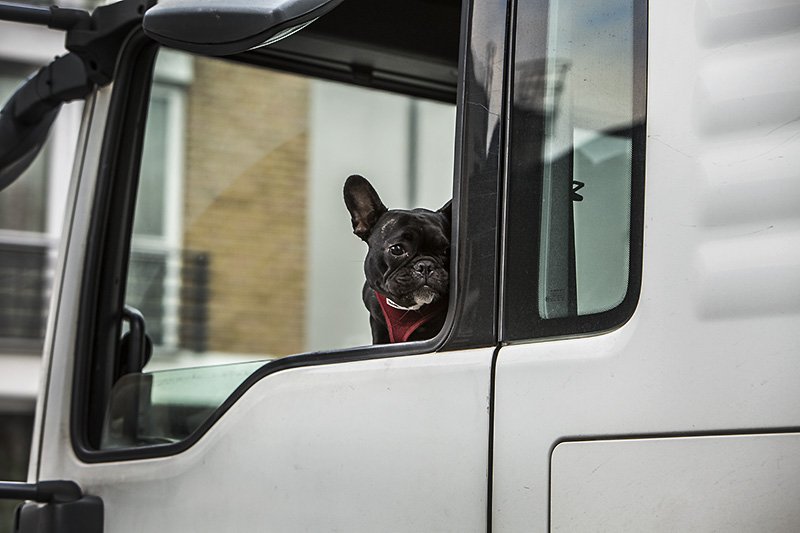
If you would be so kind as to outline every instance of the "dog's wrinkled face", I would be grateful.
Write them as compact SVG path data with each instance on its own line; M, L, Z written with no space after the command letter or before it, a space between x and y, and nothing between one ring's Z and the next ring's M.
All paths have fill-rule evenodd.
M367 180L360 176L350 176L345 185L345 202L351 215L354 233L367 242L369 247L364 267L368 285L402 307L415 308L447 298L449 284L450 216L449 204L438 211L424 209L402 210L388 210Z
M387 211L379 220L368 239L369 249L365 266L365 274L372 287L403 307L411 308L435 302L447 295L449 284L448 268L449 264L449 222L443 214L423 209L416 209L412 211L396 210Z

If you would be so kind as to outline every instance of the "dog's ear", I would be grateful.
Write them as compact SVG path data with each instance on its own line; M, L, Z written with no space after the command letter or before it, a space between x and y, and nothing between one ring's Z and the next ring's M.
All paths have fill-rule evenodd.
M350 213L354 233L363 240L367 240L376 222L387 210L373 187L366 179L359 175L352 175L347 178L344 187L344 200L347 208Z
M452 223L452 199L445 204L445 205L440 208L437 212L444 214L451 223Z

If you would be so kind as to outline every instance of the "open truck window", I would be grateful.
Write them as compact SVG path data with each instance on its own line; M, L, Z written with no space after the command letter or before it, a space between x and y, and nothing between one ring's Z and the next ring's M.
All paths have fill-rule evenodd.
M369 315L361 300L366 245L354 236L341 192L346 176L355 173L366 175L392 207L441 206L452 197L455 110L453 104L283 72L234 61L197 56L163 49L159 52L150 93L125 290L125 304L130 313L139 313L153 351L142 372L120 377L112 391L102 447L112 447L175 440L185 437L249 375L266 361L301 353L370 345ZM136 442L123 433L125 416L130 416L131 388L146 386L149 402L144 411L137 402L139 424ZM194 368L227 363L243 363L212 368Z
M298 353L370 344L368 321L362 301L364 243L354 237L341 192L346 177L354 172L368 176L390 205L400 207L444 205L452 196L454 105L285 73L227 61L162 50L157 61L144 142L125 302L143 313L156 350L150 364L154 368L228 362L250 357L273 358ZM168 78L169 67L186 74L183 79Z
M117 450L178 443L196 431L254 371L287 356L315 353L334 361L338 353L358 347L370 351L370 316L362 301L366 244L354 235L341 189L350 174L367 176L389 208L441 207L453 196L460 6L458 2L420 2L395 8L348 1L294 36L268 47L221 59L142 43L139 52L131 52L127 68L146 74L148 82L130 80L146 98L135 104L125 101L130 127L116 125L130 149L129 183L108 191L108 202L117 202L127 219L109 231L118 235L99 265L102 270L119 269L125 280L111 300L97 307L96 321L118 314L111 327L96 332L92 357L97 361L114 361L90 378L87 437L88 449ZM421 27L414 22L422 17L438 23Z

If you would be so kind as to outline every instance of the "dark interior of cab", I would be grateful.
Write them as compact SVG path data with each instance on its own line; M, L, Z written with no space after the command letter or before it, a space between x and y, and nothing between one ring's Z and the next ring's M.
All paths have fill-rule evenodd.
M454 103L458 78L459 41L461 21L461 0L405 0L401 2L377 2L373 0L345 0L342 4L301 31L272 45L242 54L242 59L258 63L266 63L284 70Z

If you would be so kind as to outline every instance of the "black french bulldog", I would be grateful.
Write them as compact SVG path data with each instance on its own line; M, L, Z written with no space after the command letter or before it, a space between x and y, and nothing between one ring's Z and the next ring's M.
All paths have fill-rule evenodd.
M447 311L449 286L449 268L451 213L451 202L435 212L427 209L399 210L388 210L370 183L363 176L353 175L346 180L344 187L344 200L351 217L354 233L369 245L364 267L366 281L362 293L364 303L369 312L373 344L379 344L429 339L436 335L443 326Z

